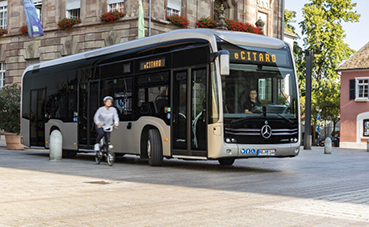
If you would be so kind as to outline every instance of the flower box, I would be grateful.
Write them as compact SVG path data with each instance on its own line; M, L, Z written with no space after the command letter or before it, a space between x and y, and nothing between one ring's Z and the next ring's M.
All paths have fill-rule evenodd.
M225 19L225 23L226 22L228 26L228 30L236 31L247 32L256 34L260 34L263 35L263 30L260 28L249 23L245 23L238 21L229 19Z
M79 18L64 18L60 20L59 20L57 24L60 29L62 30L66 30L71 29L72 26L76 24L80 24L81 23L81 19Z
M173 24L178 26L182 28L186 28L188 27L190 23L188 19L187 18L187 17L176 15L171 15L166 17L169 22L170 20Z
M215 28L215 26L217 22L213 19L209 17L204 17L200 18L196 25L197 25L198 28Z
M101 22L103 22L108 23L113 22L125 16L125 13L120 12L116 10L114 10L112 11L106 12L102 14L101 14L100 18Z
M26 24L20 27L20 31L22 35L28 35L28 28Z
M0 36L5 35L3 34L8 34L8 33L7 29L0 28Z

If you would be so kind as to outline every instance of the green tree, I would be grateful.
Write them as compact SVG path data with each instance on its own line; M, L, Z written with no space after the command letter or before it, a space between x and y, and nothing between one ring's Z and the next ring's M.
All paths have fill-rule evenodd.
M295 19L296 15L296 12L295 11L291 11L287 9L285 9L284 12L284 25L285 29L286 29L294 33L296 33L295 31L295 27L291 24L297 22Z
M313 76L319 81L322 79L338 79L338 74L335 70L341 62L349 58L354 52L344 41L345 35L342 26L342 22L358 22L360 15L352 11L356 4L351 2L351 0L311 0L311 3L307 4L303 7L303 16L304 20L298 24L302 29L302 34L304 36L304 48L314 52L314 56L313 63L314 67L313 72Z
M314 107L320 106L322 110L322 118L326 120L332 120L336 124L338 120L340 104L340 94L339 75L335 70L342 62L350 57L354 52L344 41L345 36L342 24L344 22L358 22L360 15L352 10L357 5L350 0L312 0L303 7L303 20L299 24L302 30L303 40L304 41L303 48L307 50L312 50L314 54L313 59L312 109L312 115L313 123L316 127L316 110ZM300 66L304 67L301 60Z

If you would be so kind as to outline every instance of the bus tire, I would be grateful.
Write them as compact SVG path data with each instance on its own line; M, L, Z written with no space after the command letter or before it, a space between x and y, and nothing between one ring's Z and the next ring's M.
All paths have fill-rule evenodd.
M229 165L233 165L233 164L235 160L234 158L223 158L218 160L220 165L226 166Z
M159 132L158 129L150 129L148 132L147 143L147 147L148 161L150 166L162 166L163 160L162 148L161 137Z

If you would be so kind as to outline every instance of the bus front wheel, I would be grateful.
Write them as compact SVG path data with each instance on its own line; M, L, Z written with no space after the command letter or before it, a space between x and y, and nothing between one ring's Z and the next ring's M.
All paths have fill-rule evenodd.
M147 152L150 166L161 166L163 162L162 146L160 133L159 132L157 129L151 129L148 131L147 144Z
M222 158L224 159L220 159L218 160L220 165L233 165L233 164L235 160L234 158Z

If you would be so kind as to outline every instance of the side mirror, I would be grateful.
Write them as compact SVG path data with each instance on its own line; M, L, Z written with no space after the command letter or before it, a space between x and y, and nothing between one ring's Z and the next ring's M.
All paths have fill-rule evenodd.
M219 57L220 69L220 75L229 75L230 73L230 55L229 51L225 50L221 50L221 51L211 53L211 61L213 61L218 57Z
M220 75L229 75L230 73L230 59L229 52L227 51L223 51L227 53L221 53L220 58Z

